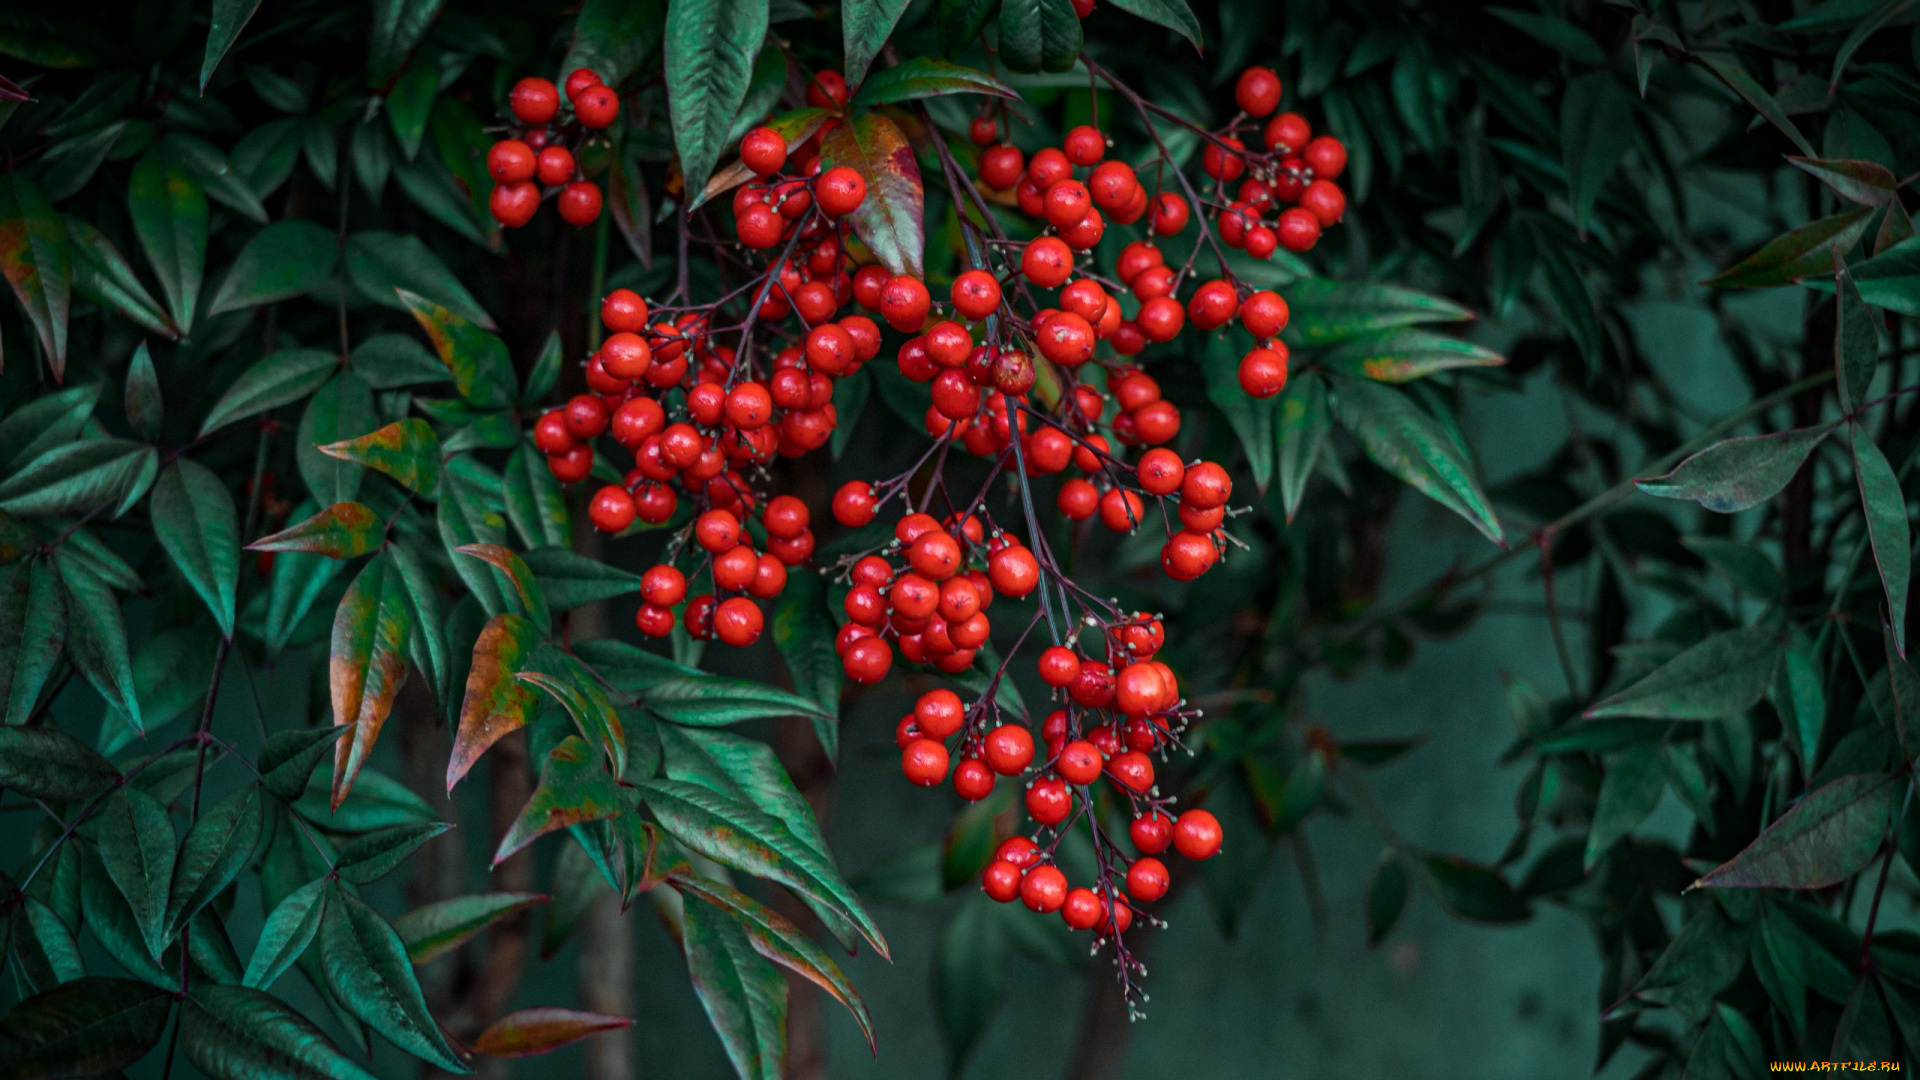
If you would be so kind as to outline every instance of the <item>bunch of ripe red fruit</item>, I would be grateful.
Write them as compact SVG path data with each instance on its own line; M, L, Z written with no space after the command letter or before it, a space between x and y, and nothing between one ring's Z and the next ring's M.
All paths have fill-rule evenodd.
M516 136L496 141L487 154L487 169L495 184L488 202L493 215L504 227L517 228L530 222L545 193L554 195L560 217L570 225L584 226L598 220L604 201L599 185L582 177L575 154L589 133L609 127L619 115L619 95L588 68L578 69L568 75L564 85L567 110L563 114L561 93L550 80L536 77L521 78L510 93L510 107L516 122Z
M1186 461L1165 446L1180 431L1180 411L1132 358L1193 326L1212 333L1236 319L1257 342L1241 363L1240 384L1255 397L1278 394L1287 379L1286 302L1274 291L1249 289L1227 269L1177 299L1195 259L1176 271L1149 240L1126 244L1112 282L1084 267L1110 220L1172 238L1188 229L1195 200L1207 208L1202 238L1267 257L1278 247L1305 251L1344 213L1342 146L1290 112L1265 123L1267 153L1248 152L1233 132L1277 109L1280 86L1272 72L1255 67L1235 87L1243 115L1209 139L1201 164L1213 181L1212 198L1149 190L1130 166L1107 158L1106 136L1085 125L1027 160L1013 145L992 145L980 156L980 179L1044 223L1032 241L987 240L985 264L957 275L939 312L924 281L875 265L853 266L845 221L867 198L866 178L852 168L822 168L818 132L795 145L772 126L749 130L738 149L748 179L732 192L733 233L747 250L769 253L756 275L729 295L748 304L726 346L711 331L717 305L658 309L624 288L605 296L601 316L610 334L585 368L589 390L539 418L533 436L556 478L575 483L594 471L594 441L609 433L634 459L622 482L602 485L588 506L593 525L609 533L670 522L684 496L696 508L642 581L638 628L659 638L680 622L691 636L744 647L762 634L761 600L773 599L816 546L808 506L790 495L766 497L762 465L823 447L835 428L834 385L881 353L883 325L904 336L893 353L900 373L930 388L924 426L941 452L932 483L944 491L945 448L960 447L1015 479L1026 502L1038 478L1070 470L1054 500L1062 515L1130 533L1156 500L1167 531L1161 566L1175 580L1193 580L1215 565L1224 549L1231 478L1218 462ZM949 689L927 692L895 732L906 777L926 787L950 780L965 800L985 799L1000 776L1030 775L1024 806L1049 841L1017 836L1003 842L982 879L989 895L1061 914L1072 927L1117 934L1169 887L1165 850L1205 859L1221 847L1220 823L1203 809L1173 815L1155 785L1154 757L1175 749L1192 719L1172 670L1155 658L1165 637L1157 618L1107 609L1071 583L1051 559L996 523L982 493L939 519L907 495L920 466L888 481L847 481L832 498L831 514L845 528L867 527L896 496L908 503L883 543L841 561L846 621L835 640L847 676L860 684L883 680L898 655L950 675L970 669L990 637L993 600L1040 593L1077 621L1037 661L1057 704L1034 734L1024 722L1002 722L992 688L969 707ZM1101 838L1091 787L1104 776L1131 810L1132 860L1101 842L1098 888L1069 888L1053 857L1065 827L1082 812ZM567 85L577 125L610 121L618 100L584 72ZM527 124L551 121L559 105L552 86L525 79L515 91L514 113ZM812 77L808 98L822 108L846 102L849 88L836 72ZM998 142L1000 122L987 115L970 132L981 146ZM1078 642L1091 632L1102 644L1089 655ZM755 355L756 334L775 343Z

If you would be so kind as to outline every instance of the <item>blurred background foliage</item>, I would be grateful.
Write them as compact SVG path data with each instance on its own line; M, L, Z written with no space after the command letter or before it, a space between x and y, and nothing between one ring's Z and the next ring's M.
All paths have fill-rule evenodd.
M1348 143L1352 210L1309 259L1246 268L1303 311L1288 394L1268 411L1209 396L1206 374L1235 362L1231 343L1147 362L1190 419L1181 447L1230 461L1260 505L1236 530L1252 546L1192 589L1154 573L1154 545L1058 537L1092 587L1170 616L1168 657L1214 716L1186 781L1227 824L1228 848L1170 902L1150 945L1148 1021L1127 1026L1105 970L1049 923L980 902L971 883L998 827L994 805L949 813L892 776L891 724L919 687L912 679L845 699L837 770L791 724L759 725L824 820L840 864L889 929L895 963L859 956L848 969L875 1012L882 1054L809 985L793 987L791 1075L1230 1075L1335 1068L1354 1076L1746 1076L1764 1059L1909 1059L1920 1042L1920 942L1905 730L1912 674L1887 632L1904 624L1905 500L1862 492L1855 461L1875 445L1903 484L1920 428L1911 382L1920 275L1905 182L1920 165L1920 7L1894 0L1460 5L1233 1L1199 6L1203 55L1158 27L1181 0L1101 2L1085 22L1087 52L1165 108L1204 122L1230 111L1232 77L1253 62L1281 72L1287 104ZM0 458L10 474L53 441L143 431L136 346L156 357L173 446L246 365L275 348L360 349L418 340L389 290L402 281L491 315L523 376L557 332L562 356L584 356L597 293L619 283L655 293L672 281L676 182L658 65L662 4L589 4L584 12L487 5L269 3L211 60L204 4L145 1L83 12L16 4L0 14L0 54L33 103L5 105L2 223L53 213L72 257L72 319L12 317L0 325ZM705 1029L673 943L642 907L622 923L602 901L555 959L497 987L477 946L422 976L438 1014L569 999L635 1016L634 1029L575 1049L553 1067L605 1075L722 1075L727 1061ZM614 214L579 234L551 219L504 238L485 217L484 132L514 77L556 71L584 42L630 93L618 142L603 162ZM138 701L151 729L192 709L218 634L139 527L75 532L125 605ZM481 784L438 795L447 738L430 701L408 700L373 767L467 828L370 893L388 911L480 888L499 810ZM1842 423L1734 515L1635 489L1715 439ZM324 634L345 576L326 583L309 619L275 626L265 585L246 585L240 612L287 648L255 674L275 727L325 721ZM1789 852L1808 889L1683 889L1834 780L1888 778L1822 813L1823 841ZM913 459L899 434L917 409L878 371L832 469L808 462L789 477L817 503L833 477L887 475ZM1029 148L1097 114L1121 148L1147 141L1122 101L1075 69L1004 75L1025 97ZM840 63L839 10L776 0L756 106L793 102L803 69ZM1474 462L1503 547L1477 532L1444 476L1369 464L1368 438L1395 426ZM981 42L942 36L967 0L913 0L891 49L993 67ZM259 441L275 484L254 492L264 522L288 517L320 472L284 433ZM204 214L204 274L142 220L167 197ZM53 703L61 725L122 751L98 697L78 678ZM962 256L950 201L929 184L928 278L942 282ZM1747 447L1717 487L1682 476L1662 490L1712 504L1782 463ZM257 447L237 438L195 452L217 471L244 476ZM972 99L941 99L930 112L962 157ZM260 900L243 888L228 917L235 941L251 940ZM768 643L717 669L776 680ZM255 723L241 683L214 719L233 732ZM27 827L5 829L5 865L19 868L39 842ZM1686 686L1642 682L1699 645ZM479 446L500 446L472 416L434 415ZM405 390L380 386L354 407L403 412ZM1852 267L1859 305L1835 304L1835 257ZM526 879L545 891L563 870L546 851ZM621 542L601 557L637 569L646 543ZM618 600L576 632L625 624ZM255 241L282 221L276 249L249 265ZM328 1013L304 987L288 988L310 1017ZM414 1068L386 1047L376 1072Z

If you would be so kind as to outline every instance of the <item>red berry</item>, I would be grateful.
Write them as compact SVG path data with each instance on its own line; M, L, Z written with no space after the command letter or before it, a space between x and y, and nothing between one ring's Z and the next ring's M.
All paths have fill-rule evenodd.
M1346 198L1339 186L1328 180L1317 179L1307 185L1300 197L1299 207L1311 213L1323 228L1332 226L1343 218L1346 208Z
M525 142L515 139L508 139L495 143L489 150L487 158L488 173L497 183L504 184L522 183L533 179L536 169L536 157L531 149Z
M1176 453L1162 448L1155 448L1143 453L1137 465L1137 476L1142 487L1151 495L1166 496L1178 490L1185 475L1185 467Z
M1310 124L1299 113L1281 113L1268 122L1264 135L1268 148L1276 153L1287 154L1298 153L1304 148L1312 137Z
M1056 866L1042 865L1029 870L1023 879L1019 890L1022 901L1029 909L1042 913L1052 912L1061 908L1065 901L1067 893L1066 877Z
M1024 797L1024 803L1030 818L1042 825L1055 825L1065 820L1072 808L1072 795L1064 780L1057 776L1048 776L1035 781L1027 790Z
M1088 930L1098 925L1104 915L1104 906L1097 895L1090 889L1079 887L1068 892L1061 908L1063 919L1071 929Z
M1113 757L1107 765L1108 775L1120 786L1136 794L1146 794L1153 787L1155 772L1151 759L1144 753L1137 750L1127 750Z
M593 466L594 458L592 449L584 444L576 444L569 449L558 454L549 454L547 459L549 469L553 476L563 483L572 483L583 479L590 474Z
M1266 116L1278 107L1282 89L1281 80L1272 70L1264 67L1250 67L1241 74L1236 84L1236 101L1241 110L1254 117Z
M960 731L965 715L965 707L958 695L948 689L936 689L925 693L915 704L914 715L921 728L930 737L943 740Z
M1191 581L1201 576L1217 562L1218 552L1208 537L1184 530L1171 536L1163 547L1161 560L1163 571L1176 581Z
M516 118L524 124L544 127L557 113L560 101L559 92L552 82L543 78L529 77L517 81L510 94L510 107Z
M1081 125L1068 130L1062 142L1062 150L1068 159L1076 166L1089 167L1098 164L1106 152L1106 139L1098 129L1088 125Z
M1223 834L1220 824L1216 817L1206 810L1196 808L1183 812L1173 825L1172 832L1173 845L1182 855L1190 859L1201 860L1209 858L1218 852L1222 844Z
M606 485L596 492L589 506L589 518L596 529L608 533L619 533L631 525L635 517L635 503L626 489L617 485Z
M1126 891L1133 900L1150 903L1156 901L1165 895L1170 885L1170 875L1164 863L1150 856L1145 856L1131 863L1126 876Z
M849 647L843 657L843 668L848 678L857 683L872 684L884 679L892 664L892 649L886 642L876 637L868 637L855 642Z
M1033 283L1043 288L1053 288L1064 284L1072 273L1073 255L1067 244L1057 237L1040 237L1028 243L1023 250L1021 265L1022 273Z
M864 526L872 521L876 512L876 501L871 484L863 481L849 481L838 488L832 503L833 516L841 525L852 528Z
M1034 740L1029 730L1023 725L1011 723L998 726L988 733L985 740L984 749L986 761L994 772L1003 775L1014 775L1023 771L1032 761L1035 750Z
M1275 232L1279 246L1297 254L1311 249L1317 242L1322 231L1320 221L1310 210L1294 207L1283 211L1278 220Z
M694 534L696 542L704 549L711 553L717 554L726 552L738 545L740 532L738 519L728 510L715 509L704 512L696 519Z
M1037 586L1039 578L1039 566L1032 552L1023 546L1015 545L1000 549L988 557L988 575L996 592L1017 599L1023 598Z
M1066 744L1057 756L1055 767L1063 779L1074 785L1087 785L1099 777L1104 763L1099 751L1092 743L1084 740L1076 740Z
M767 250L779 244L786 226L785 219L770 206L764 203L755 202L743 209L735 218L735 231L741 242L750 249Z
M1008 145L991 147L981 155L979 169L981 179L988 187L998 191L1004 191L1015 187L1025 175L1025 161L1023 153L1016 147Z
M1241 305L1239 315L1243 327L1257 339L1266 339L1274 337L1284 329L1289 321L1290 311L1286 301L1276 293L1269 290L1253 292Z
M645 329L649 311L647 304L637 293L630 289L620 288L611 291L603 300L601 310L602 321L608 330L617 333L621 332L638 333Z
M1172 839L1174 822L1162 812L1155 810L1135 818L1129 825L1129 835L1135 847L1147 855L1158 855L1166 850Z
M548 186L559 186L572 180L575 170L575 158L565 147L550 146L541 150L536 159L535 175L541 184Z
M1208 141L1203 151L1202 162L1203 171L1216 179L1230 182L1239 178L1245 170L1246 162L1241 152L1243 148L1238 139L1228 137L1215 141Z
M1070 685L1078 678L1081 668L1081 660L1070 648L1055 645L1044 650L1038 661L1039 676L1050 686L1059 687Z
M564 90L566 95L570 100L578 96L580 92L589 87L601 85L602 81L600 77L596 72L589 68L581 67L568 74L564 83Z
M866 196L866 183L857 171L849 167L839 166L827 171L816 180L814 188L814 197L822 211L832 217L841 217L859 208Z
M1045 217L1054 228L1064 230L1083 221L1092 209L1092 198L1085 186L1075 180L1067 179L1054 184L1045 191L1043 204Z
M538 209L540 194L538 187L528 180L522 182L496 185L491 192L489 202L490 211L495 219L507 228L517 228L528 223Z
M1283 352L1268 348L1254 348L1243 357L1238 370L1238 380L1244 391L1255 398L1270 398L1280 393L1286 384L1288 373L1287 359Z
M732 597L720 603L713 613L712 626L713 635L726 644L738 647L744 647L751 644L760 636L764 624L762 612L752 600L744 597Z
M989 146L998 138L998 126L992 115L984 115L974 118L969 127L969 139L977 146L984 147Z
M902 751L902 770L909 781L919 786L930 787L938 784L945 779L949 765L949 753L942 744L931 739L921 738L913 741Z
M815 73L809 81L806 94L808 104L817 108L837 108L846 104L849 99L849 88L844 77L838 70L823 70Z
M1203 331L1211 331L1227 323L1236 313L1238 306L1238 296L1233 286L1222 280L1212 280L1201 285L1189 300L1188 314L1195 326Z
M954 279L951 289L951 299L957 313L969 320L981 320L994 313L1001 301L1001 288L996 278L988 271L976 269L964 272Z
M1186 321L1186 313L1179 301L1169 296L1161 295L1148 300L1143 304L1136 317L1136 321L1147 339L1154 342L1167 342L1178 336Z
M954 770L953 781L956 793L969 802L978 802L992 793L995 779L993 771L978 758L964 758Z
M578 439L589 440L597 437L606 431L609 421L609 413L606 405L599 397L589 394L580 394L570 399L565 409L564 419L568 432Z
M787 159L786 139L771 127L757 127L747 132L740 142L740 160L758 176L765 177L778 172Z
M1347 152L1344 144L1334 137L1323 135L1308 141L1301 153L1303 157L1317 179L1326 180L1336 179L1344 170L1347 162Z
M1157 235L1170 236L1180 233L1188 224L1190 213L1186 200L1176 193L1162 193L1153 200L1151 206L1151 228Z
M1022 877L1020 870L1011 863L1000 859L996 859L989 863L982 875L982 886L987 895L998 902L1005 903L1014 900L1019 894Z
M560 217L569 224L580 227L591 224L598 219L602 209L603 197L598 185L590 181L577 181L566 185L557 200Z
M1181 488L1182 502L1204 509L1224 506L1230 498L1232 489L1231 479L1224 468L1215 462L1204 462L1186 471Z
M602 85L586 87L576 96L572 98L576 117L583 126L590 129L604 128L612 124L619 112L619 97L612 89Z
M686 595L686 580L684 574L676 567L666 564L657 564L646 571L642 576L640 586L641 595L647 603L663 607L670 607L678 604Z
M894 276L882 290L880 311L891 327L905 334L919 330L924 323L930 308L930 296L924 283L917 279L903 274Z

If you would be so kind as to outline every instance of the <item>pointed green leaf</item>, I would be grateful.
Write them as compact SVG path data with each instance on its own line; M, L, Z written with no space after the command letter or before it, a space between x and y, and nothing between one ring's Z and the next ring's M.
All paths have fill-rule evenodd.
M384 538L385 525L373 511L359 503L342 501L286 529L262 538L248 545L246 550L261 551L314 553L335 560L351 559L374 549Z
M1687 457L1669 474L1635 481L1641 491L1658 497L1692 499L1711 511L1734 514L1768 500L1788 484L1815 447L1838 425L1827 424L1765 435L1727 439Z
M1856 243L1868 225L1873 208L1861 208L1817 220L1797 228L1769 242L1752 255L1702 283L1715 288L1765 288L1793 283L1809 277L1830 275L1834 272L1840 256Z
M614 817L627 809L619 787L601 764L592 748L578 736L569 736L549 753L537 788L501 841L492 861L495 866L541 835L567 826Z
M412 963L416 965L425 964L451 951L490 925L516 912L548 903L551 897L537 893L503 892L456 897L426 905L402 916L395 922L395 928L405 945Z
M199 81L199 88L203 95L221 60L260 6L261 0L213 0L208 34Z
M1290 306L1290 329L1305 345L1327 345L1401 326L1471 320L1472 312L1444 298L1380 282L1347 282L1305 277L1289 285L1286 297Z
M387 87L426 36L444 5L446 0L374 0L372 31L368 40L367 78L370 90Z
M543 547L563 547L570 550L571 536L570 518L563 490L546 465L544 457L523 444L515 448L506 465L504 491L507 516L530 554ZM550 586L550 595L558 592Z
M211 610L224 636L232 637L239 566L238 514L224 482L211 470L189 459L181 458L160 474L151 494L150 509L156 538L190 585Z
M725 726L745 720L796 715L812 717L824 715L819 705L811 700L771 686L740 679L690 678L667 678L650 685L642 696L642 704L661 718L679 724L704 727Z
M1383 382L1404 383L1439 372L1463 368L1499 366L1506 364L1506 358L1481 345L1422 329L1401 329L1347 341L1323 354L1320 361L1329 368Z
M143 729L142 716L127 647L127 636L119 605L108 585L91 570L63 550L56 555L61 580L65 588L68 625L67 652L70 659L116 711L136 730Z
M592 69L607 85L617 86L659 47L664 23L661 0L587 0L580 7L570 48L559 70L563 75L583 67Z
M1817 157L1812 146L1775 99L1740 67L1731 62L1703 55L1699 60L1715 73L1781 132L1808 158Z
M1083 43L1083 32L1078 15L1068 0L1001 0L998 24L998 42L1000 57L1012 71L1024 73L1067 71L1077 62Z
M105 507L116 515L128 500L143 491L143 483L152 480L149 471L157 466L157 455L151 446L123 439L103 438L77 441L53 447L0 484L0 509L18 516L79 515Z
M512 401L515 381L505 347L497 336L461 314L402 287L396 294L426 332L437 353L450 372L461 395L477 406L490 409L506 408Z
M119 779L119 772L102 757L70 736L49 727L29 727L10 725L0 726L0 786L29 798L56 801L73 801L91 797Z
M65 366L72 274L67 233L42 191L17 169L0 179L0 269L37 333L56 382L62 378Z
M1284 513L1287 521L1291 524L1301 504L1306 483L1324 447L1331 425L1324 380L1308 374L1293 381L1280 401L1277 409L1278 447L1277 463Z
M123 392L123 406L130 426L138 437L149 442L159 439L163 417L163 401L158 379L147 344L143 340L136 348L130 361Z
M796 688L819 707L813 718L815 731L829 760L837 758L839 708L843 667L833 645L836 626L827 606L826 588L818 575L804 572L791 576L773 615L773 638Z
M311 882L287 896L268 915L243 978L243 985L257 989L267 989L304 953L317 934L323 914L329 882L323 878Z
M374 909L344 889L334 889L328 898L320 932L321 954L329 988L347 1011L411 1054L447 1071L464 1074L469 1071L451 1050L430 1013L400 937Z
M744 928L727 913L710 905L689 903L684 909L682 941L693 986L738 1075L744 1080L780 1080L786 1049L787 980L756 952Z
M363 434L380 423L371 388L351 370L340 370L313 393L296 432L295 458L301 477L316 500L330 504L354 500L365 477L362 468L343 462L322 452L318 447Z
M1802 889L1822 888L1842 882L1863 868L1874 855L1886 833L1889 815L1902 791L1898 775L1855 774L1837 779L1810 793L1760 833L1756 839L1732 859L1704 875L1692 887L1772 887Z
M340 365L338 355L317 349L290 349L271 354L252 365L235 380L211 409L199 432L204 436L238 421L305 398L317 391Z
M331 804L337 811L370 754L407 673L405 651L411 627L411 605L398 569L385 556L376 556L365 565L342 599L333 624L329 680L335 726L354 725L353 733L337 745Z
M86 833L95 843L108 876L129 905L150 957L158 958L171 939L167 926L168 893L174 867L176 837L166 807L136 786L117 789L86 822Z
M258 786L250 784L219 802L196 821L185 837L172 873L165 919L167 937L177 936L184 924L240 874L251 858L261 827L261 806Z
M1585 711L1586 718L1643 717L1676 720L1711 720L1732 716L1752 707L1765 695L1783 647L1777 633L1765 627L1752 627L1719 633L1692 646L1645 677Z
M934 956L934 994L936 1015L947 1050L949 1076L962 1076L969 1059L1003 1003L1007 991L1008 934L996 906L984 896L968 896L943 931Z
M907 8L909 0L848 0L842 6L842 21L844 45L843 73L849 86L861 87L872 62L893 33L895 26Z
M440 443L431 426L424 420L408 418L355 438L323 445L318 449L330 456L366 466L386 474L405 486L424 495L433 496L438 486L440 463Z
M1891 170L1873 161L1824 159L1789 156L1788 161L1822 182L1843 198L1860 205L1877 206L1890 202L1896 198L1897 181Z
M262 991L243 986L196 985L181 1008L180 1045L190 1063L214 1080L258 1080L267 1076L280 1080L373 1080L373 1074L335 1046L318 1027L283 1002Z
M409 307L399 295L401 291L413 293L435 306L439 306L484 329L493 330L496 325L448 267L418 236L387 232L371 231L355 233L348 240L345 252L347 274L355 287L371 301L403 311Z
M1401 392L1369 381L1341 378L1333 384L1335 414L1377 464L1418 491L1465 518L1492 541L1501 542L1501 528L1465 454L1439 422L1418 407Z
M67 626L64 600L56 564L48 558L32 558L0 568L0 725L24 725L50 678L66 640ZM5 730L0 728L0 746L4 746ZM16 786L10 781L0 781L4 786ZM7 755L0 750L0 763Z
M1641 743L1624 749L1608 763L1593 813L1584 856L1584 866L1590 870L1615 843L1632 833L1656 808L1665 787L1661 747L1654 743Z
M352 369L376 389L389 389L448 381L450 377L445 365L413 335L396 333L375 334L355 346L351 354Z
M1499 924L1523 921L1531 916L1528 905L1496 870L1453 856L1426 854L1419 860L1428 885L1444 908L1457 918L1473 922Z
M1836 299L1838 310L1834 351L1836 360L1837 385L1842 410L1851 413L1866 399L1878 363L1879 339L1874 323L1851 276L1841 267L1836 274Z
M544 589L525 560L520 555L501 545L484 543L464 544L454 550L457 554L478 560L497 568L514 589L521 611L537 629L551 625L551 615Z
M209 211L205 193L173 155L159 148L148 152L135 164L128 186L129 208L136 233L159 281L174 323L184 329L192 326L199 299L207 248Z
M454 746L448 763L447 784L449 792L487 749L500 738L524 726L529 706L535 702L535 692L514 678L540 643L540 631L523 616L503 613L490 619L474 644Z
M615 776L624 775L626 760L626 734L611 699L578 662L554 649L536 649L533 659L515 677L521 681L539 687L560 702L574 722L581 735L608 755L611 772Z
M530 568L553 607L565 610L638 592L640 579L638 575L581 554L564 544L536 547L524 554L525 565Z
M1396 853L1390 849L1383 853L1373 872L1367 887L1364 910L1367 946L1376 947L1390 935L1404 913L1409 891L1408 878L1404 864Z
M929 57L911 57L891 67L872 73L861 83L853 101L854 105L869 108L935 97L963 94L978 94L1018 101L1018 94L999 79L976 69Z
M288 803L298 799L306 789L315 767L340 735L349 729L342 727L276 732L270 736L256 763L264 787L277 798Z
M9 475L57 446L73 441L84 432L93 416L101 391L100 385L95 384L74 387L36 397L22 404L0 421L0 474Z
M1858 423L1850 425L1852 455L1865 518L1887 603L1887 614L1898 655L1905 657L1905 625L1911 569L1911 536L1905 501L1897 475L1883 454Z
M134 1064L160 1041L173 1007L169 990L143 982L117 978L89 977L63 984L18 1003L0 1022L0 1075L12 1080L113 1074Z
M1180 35L1190 42L1197 51L1204 51L1203 33L1199 22L1185 0L1112 0L1113 6Z
M1569 82L1561 103L1562 159L1565 165L1575 228L1584 233L1600 188L1625 155L1633 133L1632 100L1608 72L1594 72Z
M291 220L272 223L257 232L235 258L206 312L212 316L305 295L329 283L338 261L340 246L333 232L313 222Z
M372 884L396 868L426 842L450 830L453 826L445 821L397 825L362 835L342 847L334 863L334 869L344 880L361 885Z
M115 311L148 331L171 340L178 340L184 334L148 291L126 258L114 244L93 225L76 217L68 217L66 221L73 291L105 308Z
M756 0L673 0L667 7L664 43L666 86L674 136L687 191L698 191L705 188L746 94L754 61L761 48L768 24L769 6Z

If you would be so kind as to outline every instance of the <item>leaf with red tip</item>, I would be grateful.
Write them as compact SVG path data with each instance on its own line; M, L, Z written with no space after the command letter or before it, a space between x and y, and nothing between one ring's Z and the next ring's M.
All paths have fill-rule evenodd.
M869 114L833 127L822 137L820 158L823 170L844 166L855 170L866 183L866 199L847 217L857 235L892 273L924 277L924 190L920 170L909 141L893 121L881 115Z
M547 627L551 620L550 609L540 585L525 561L520 555L501 545L485 543L468 543L454 549L457 553L480 559L501 571L515 588L524 611L535 627Z
M0 269L37 332L56 383L62 379L65 365L71 288L71 273L67 232L44 195L23 173L16 171L0 180Z
M516 912L548 903L552 898L545 894L526 892L501 892L454 897L425 905L401 916L394 924L413 965L425 964L451 951L492 924Z
M1692 887L1770 887L1804 889L1824 888L1846 880L1867 864L1881 843L1893 805L1901 793L1897 775L1858 774L1839 778L1806 795L1732 859L1704 875Z
M1848 250L1865 231L1874 208L1864 207L1807 223L1769 242L1752 255L1704 282L1710 288L1763 288L1789 284L1808 277L1830 275L1834 272L1838 255Z
M502 409L512 404L516 382L505 345L498 336L464 316L425 297L399 288L396 294L426 332L436 352L449 371L460 394L471 403L484 409Z
M342 502L334 505L282 531L262 538L248 545L248 550L276 552L302 552L318 554L337 560L350 559L366 553L376 547L383 534L383 524L372 510L358 502Z
M505 613L490 619L476 640L463 698L456 739L448 765L447 782L449 792L494 742L525 725L528 707L535 701L535 692L518 682L515 676L540 642L538 631L523 617Z
M525 1057L541 1055L596 1033L630 1027L633 1021L626 1017L549 1007L520 1010L496 1021L480 1034L472 1048L480 1053L495 1057Z
M492 862L497 865L536 838L554 830L586 822L616 817L627 809L627 801L613 778L601 765L593 749L579 736L570 736L549 752L538 786L499 845Z
M1789 162L1819 180L1848 201L1867 206L1878 206L1894 200L1898 183L1890 170L1876 162L1861 160L1819 159L1789 155Z
M415 492L431 496L438 487L441 452L439 440L427 421L409 417L359 437L319 446L322 452L339 459L354 462L384 473Z
M351 788L353 780L369 756L407 674L406 649L412 626L412 607L401 573L388 557L381 555L369 561L348 589L337 610L332 633L329 678L335 725L356 724L353 733L337 745L331 807L337 810Z

